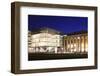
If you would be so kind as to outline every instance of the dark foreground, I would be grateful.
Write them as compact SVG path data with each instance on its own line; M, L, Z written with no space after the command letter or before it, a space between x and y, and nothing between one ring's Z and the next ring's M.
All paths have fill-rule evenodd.
M87 53L79 54L74 53L70 54L55 54L41 53L29 53L28 55L28 59L29 61L34 60L47 60L60 59L75 59L84 58L88 58L88 57Z

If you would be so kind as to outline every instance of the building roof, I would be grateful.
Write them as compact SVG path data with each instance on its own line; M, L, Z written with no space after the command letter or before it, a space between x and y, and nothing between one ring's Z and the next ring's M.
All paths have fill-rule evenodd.
M74 35L83 34L87 34L89 32L87 31L84 30L75 32L69 33L66 34L68 35Z
M54 34L67 35L67 36L72 35L85 34L89 32L85 30L79 31L68 33L65 34L55 29L54 29L47 27L41 27L43 28L36 29L32 31L32 34L42 33L43 32L47 32L53 34Z
M45 27L41 27L43 28L36 29L32 31L32 34L43 33L41 32L46 32L54 34L61 34L59 31L51 28Z

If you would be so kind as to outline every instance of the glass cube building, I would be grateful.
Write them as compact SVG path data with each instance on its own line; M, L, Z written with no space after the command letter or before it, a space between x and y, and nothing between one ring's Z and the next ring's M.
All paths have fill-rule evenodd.
M60 48L61 50L62 46L62 35L61 37L60 32L57 31L49 28L44 28L40 29L31 33L31 36L29 36L29 43L31 39L31 43L32 44L28 43L29 47L29 52L46 52L53 53L57 53L57 49Z

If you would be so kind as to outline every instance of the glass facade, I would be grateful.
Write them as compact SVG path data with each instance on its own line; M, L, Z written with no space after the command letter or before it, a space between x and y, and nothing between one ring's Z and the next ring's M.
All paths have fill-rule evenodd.
M32 36L32 42L31 46L34 47L38 47L42 46L40 47L45 46L49 46L56 47L61 46L61 44L60 39L61 41L60 35L54 35L47 33L41 33L33 35Z
M42 31L38 33L32 34L30 38L31 40L31 44L29 48L29 52L34 52L32 53L36 52L40 52L53 53L57 53L58 48L61 48L62 44L62 38L60 34L55 32L56 31L52 32L51 29L49 32L46 28L46 30L42 30Z

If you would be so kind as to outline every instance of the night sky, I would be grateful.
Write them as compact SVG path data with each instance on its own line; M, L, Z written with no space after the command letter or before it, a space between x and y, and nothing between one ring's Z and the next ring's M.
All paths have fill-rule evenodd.
M86 17L75 17L71 16L73 17L69 16L52 16L38 15L28 15L28 30L32 31L36 29L39 29L43 27L46 27L54 29L60 32L65 34L74 32L83 31L87 31L88 27L88 18Z

